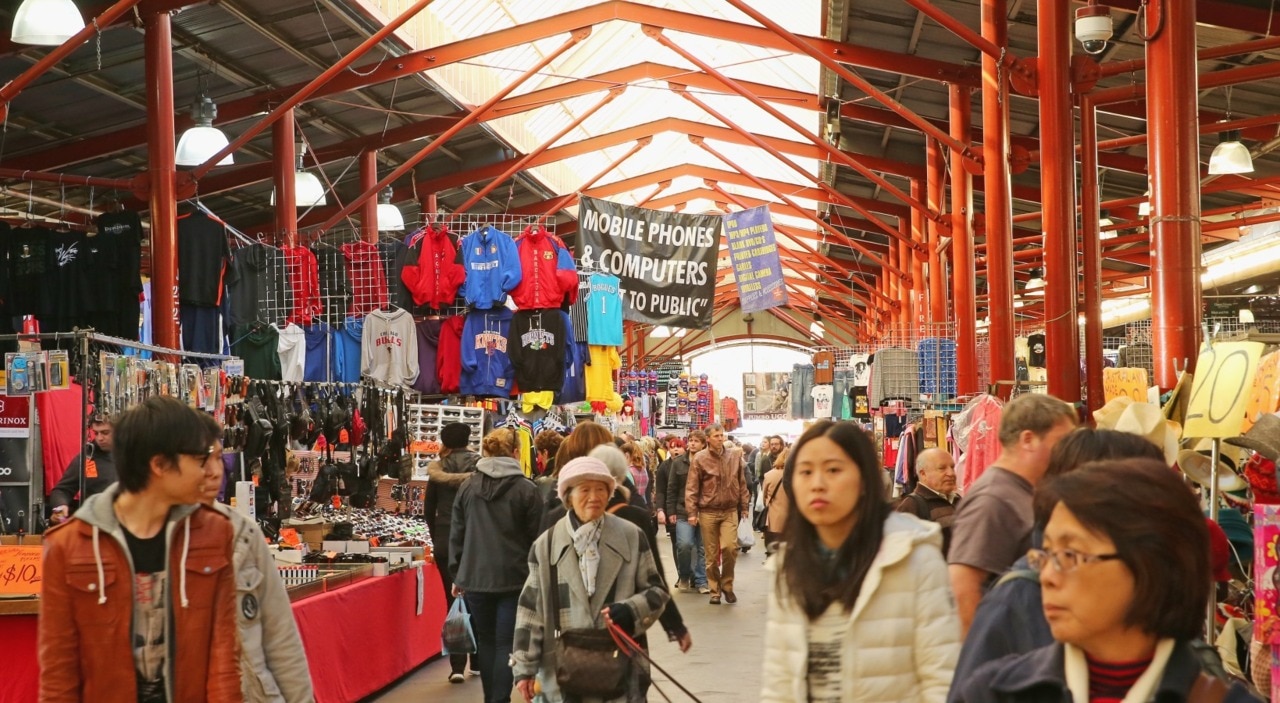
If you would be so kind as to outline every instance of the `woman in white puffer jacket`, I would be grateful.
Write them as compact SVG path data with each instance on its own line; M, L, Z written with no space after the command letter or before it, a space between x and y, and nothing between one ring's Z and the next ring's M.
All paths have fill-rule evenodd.
M783 536L786 545L769 562L776 579L768 609L762 701L768 703L804 701L814 703L942 703L946 697L961 644L960 629L949 588L939 526L890 509L883 495L882 472L871 439L853 423L822 421L807 430L792 450L783 475L790 514Z

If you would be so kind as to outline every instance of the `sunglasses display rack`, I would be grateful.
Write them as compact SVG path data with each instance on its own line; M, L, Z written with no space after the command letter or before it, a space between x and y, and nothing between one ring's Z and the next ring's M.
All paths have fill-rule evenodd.
M463 423L472 427L469 448L479 453L486 426L486 412L484 408L457 405L408 404L408 411L410 438L410 451L414 457L413 480L426 480L428 463L437 459L442 446L440 442L440 431L447 425L453 423Z

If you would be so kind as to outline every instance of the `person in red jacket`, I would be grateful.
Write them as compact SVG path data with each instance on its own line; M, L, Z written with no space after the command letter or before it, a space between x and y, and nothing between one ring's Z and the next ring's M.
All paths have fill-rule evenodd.
M519 310L541 309L559 307L567 299L570 304L576 300L578 289L578 282L573 260L562 240L539 225L525 228L516 241L522 272L521 282L511 293L512 298Z

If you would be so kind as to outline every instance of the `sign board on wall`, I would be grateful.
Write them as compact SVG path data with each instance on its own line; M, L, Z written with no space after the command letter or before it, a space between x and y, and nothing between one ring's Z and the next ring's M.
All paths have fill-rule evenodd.
M42 558L42 547L27 545L0 545L0 596L22 596L37 595L41 592Z
M743 373L744 398L742 415L744 419L781 419L787 417L790 410L789 392L790 388L790 373Z
M724 215L725 235L740 301L742 312L756 312L787 304L787 297L778 248L768 206L764 205Z
M580 200L577 260L583 269L610 273L620 279L625 320L694 329L710 329L722 219L716 215L695 215L645 209L582 196Z

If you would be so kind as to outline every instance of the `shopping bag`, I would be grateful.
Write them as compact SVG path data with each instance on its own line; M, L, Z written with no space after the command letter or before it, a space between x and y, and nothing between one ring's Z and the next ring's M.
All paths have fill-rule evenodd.
M476 645L469 612L462 597L457 597L454 601L448 612L442 631L443 655L477 653Z
M754 511L758 514L764 510L764 490L758 490L754 502Z
M739 522L737 539L739 548L746 550L751 548L755 543L755 539L750 519L744 517Z

